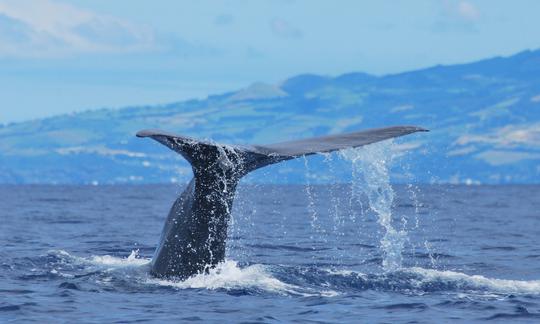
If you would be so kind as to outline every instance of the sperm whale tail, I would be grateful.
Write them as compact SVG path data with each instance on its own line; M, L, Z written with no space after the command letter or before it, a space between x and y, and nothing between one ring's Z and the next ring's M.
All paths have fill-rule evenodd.
M266 165L310 154L331 152L347 148L353 148L421 131L428 131L423 128L412 126L395 126L383 128L372 129L343 134L318 137L293 141L284 142L266 145L225 145L203 140L199 140L184 136L158 130L142 130L137 133L137 137L149 137L161 143L180 154L191 164L195 171L200 168L207 170L209 165L217 161L221 163L227 162L235 164L235 168L240 169L242 175ZM227 157L229 161L222 161Z
M228 223L237 184L242 177L253 170L278 162L312 154L330 152L342 149L361 146L404 135L427 130L412 126L396 126L368 130L338 135L333 135L266 145L225 145L203 140L199 140L158 130L144 130L137 133L137 137L150 137L180 154L192 165L194 178L173 205L164 227L159 244L152 260L152 274L162 277L176 277L183 279L206 270L224 260Z

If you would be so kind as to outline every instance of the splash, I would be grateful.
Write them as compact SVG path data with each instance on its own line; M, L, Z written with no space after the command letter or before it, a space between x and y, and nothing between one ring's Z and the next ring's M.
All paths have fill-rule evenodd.
M150 263L151 259L139 257L139 250L132 250L128 257L119 257L108 255L95 255L88 257L81 257L73 255L63 250L51 250L47 254L55 256L70 263L75 264L87 264L97 266L101 266L113 268L133 267L137 267L144 266Z
M145 283L173 287L181 289L203 289L214 290L223 289L227 290L242 289L251 289L280 294L281 295L294 295L306 297L315 296L332 297L338 295L337 292L329 290L311 290L306 288L283 282L271 275L266 266L260 264L256 264L245 267L239 267L237 262L233 260L225 260L214 268L210 269L208 273L202 273L191 277L183 281L176 281L153 278L149 278Z
M248 287L263 287L270 291L286 291L292 288L288 285L272 277L267 273L262 265L254 265L243 268L239 267L236 261L231 260L227 260L219 264L215 268L209 269L208 273L199 274L182 281L178 281L159 279L148 279L148 283L175 287L183 289L192 288L204 288L212 290L219 289L230 289Z
M133 250L127 258L110 256L110 255L97 256L93 256L87 259L86 260L94 264L98 265L118 267L134 267L143 266L149 264L151 260L149 259L139 257L139 250Z
M309 179L310 177L310 170L308 160L306 156L303 156L304 164L305 169L308 176L307 179L307 183L305 187L305 191L308 199L308 204L307 208L311 218L311 226L313 230L317 233L322 235L326 234L324 228L322 228L319 218L318 211L315 205L316 198L314 194L313 187ZM310 239L315 239L312 235Z
M344 159L352 163L353 186L352 191L358 200L363 193L367 198L369 203L369 208L377 214L378 218L378 223L383 227L384 233L380 242L380 246L383 254L383 269L386 271L394 271L401 268L403 258L402 251L407 238L407 234L405 230L400 230L395 228L392 212L392 208L394 199L394 192L390 182L390 167L394 156L392 148L394 143L390 140L359 148L343 150L339 152L340 156Z
M75 273L61 273L59 269L52 269L51 273L64 278L94 278L96 283L109 287L116 285L121 289L126 283L126 279L137 284L171 287L179 289L236 290L246 290L256 293L265 292L288 296L317 297L334 297L344 293L371 290L387 291L420 294L441 292L462 294L466 296L503 297L508 294L523 295L540 295L540 280L515 280L491 278L480 275L471 275L454 271L443 271L418 267L404 268L394 272L376 273L365 273L347 269L296 268L258 264L240 267L236 261L228 259L211 269L208 273L195 275L184 281L168 280L150 277L145 266L151 260L140 258L135 250L127 257L116 257L107 255L83 257L74 256L67 252L61 251L49 251L49 255L54 255L61 259L61 267L75 265ZM286 277L276 277L274 273L286 274Z

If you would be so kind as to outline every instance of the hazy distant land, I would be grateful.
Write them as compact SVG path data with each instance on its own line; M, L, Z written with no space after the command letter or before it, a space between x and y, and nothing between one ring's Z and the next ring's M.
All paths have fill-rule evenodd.
M431 133L414 135L398 142L397 150L409 150L405 161L406 175L402 168L396 168L395 181L462 183L540 183L540 50L523 52L507 58L494 58L468 64L436 67L394 75L374 76L362 73L351 73L335 77L312 75L299 75L276 85L257 83L238 91L209 97L204 100L193 100L157 106L128 107L121 109L102 109L0 126L0 183L85 183L90 184L168 182L183 182L191 176L189 166L178 156L153 142L136 138L135 132L144 128L158 128L191 136L232 143L265 143L399 124L417 125L431 129ZM302 182L307 172L293 172L305 166L301 160L274 169L280 173L268 180L274 182ZM331 174L334 180L345 179L349 173L343 162L335 162L334 171L317 172L322 175L312 181L325 182L325 174ZM313 160L309 169L327 168L320 158Z

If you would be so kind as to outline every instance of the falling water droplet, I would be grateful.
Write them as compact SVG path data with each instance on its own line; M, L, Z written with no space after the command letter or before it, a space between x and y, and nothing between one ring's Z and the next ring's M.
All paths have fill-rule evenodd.
M339 153L342 158L352 163L353 173L353 194L365 194L368 199L370 209L378 215L378 222L382 227L384 232L380 242L380 246L383 256L383 260L382 264L385 271L394 271L401 268L403 247L407 239L407 232L402 229L396 229L393 222L392 208L394 199L394 192L390 182L390 168L393 156L392 147L394 142L390 141L382 142L359 148L343 150Z

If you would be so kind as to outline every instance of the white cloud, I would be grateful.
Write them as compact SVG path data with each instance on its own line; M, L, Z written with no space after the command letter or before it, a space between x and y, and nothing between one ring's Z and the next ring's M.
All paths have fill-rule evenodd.
M458 18L465 21L472 22L477 21L480 17L480 12L477 8L472 2L468 1L464 1L446 0L444 3L444 8L446 13L451 16Z
M62 155L77 154L95 154L105 156L125 156L139 158L143 158L148 156L144 153L137 152L133 152L126 150L117 150L99 146L95 147L86 147L79 146L75 147L61 148L55 150L58 154Z
M525 160L540 160L540 153L523 152L515 151L489 150L483 152L476 155L475 158L483 160L489 164L494 166L498 166L510 164L518 163Z
M137 25L117 17L99 14L91 11L53 0L0 0L0 56L19 57L47 57L64 56L77 53L115 53L145 51L155 49L155 37L151 29L145 26Z
M471 1L444 0L442 2L441 13L437 20L432 25L432 30L436 32L466 32L464 33L476 32L481 16L481 12Z
M540 147L540 123L534 123L527 125L508 125L483 134L466 134L459 137L454 144L462 146L476 143L481 144L488 144L506 148L511 147L525 146L532 147Z
M464 19L473 21L478 19L480 16L479 12L475 6L471 3L467 1L462 1L457 4L457 14Z
M270 21L270 25L272 32L276 35L280 37L294 39L298 39L303 37L303 34L301 30L295 27L285 20L279 18L275 18Z

